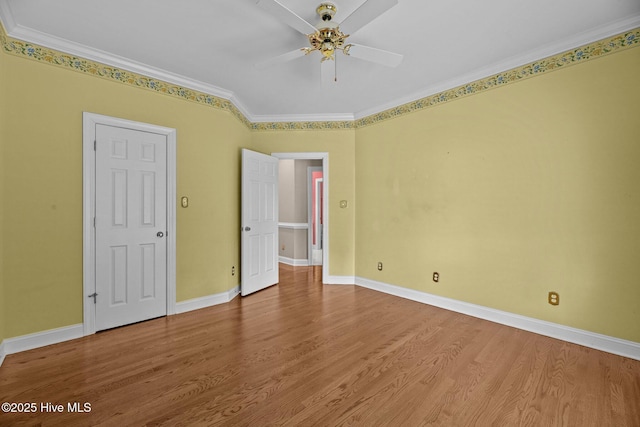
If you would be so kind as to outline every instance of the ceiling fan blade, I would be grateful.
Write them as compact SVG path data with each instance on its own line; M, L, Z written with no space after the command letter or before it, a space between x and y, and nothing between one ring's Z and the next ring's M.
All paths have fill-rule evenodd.
M270 13L278 19L300 32L306 35L316 32L316 28L285 6L276 0L258 0L257 5Z
M336 63L335 59L333 60L326 60L321 62L321 82L322 86L327 86L336 82Z
M255 64L256 68L260 69L264 69L273 65L290 61L294 59L299 58L305 56L305 52L301 49L296 49L296 50L285 53L275 57L270 58L266 60Z
M395 67L399 65L403 59L403 55L379 49L371 47L354 44L352 44L348 51L348 55L357 58L376 63L390 67Z
M346 34L352 34L397 4L398 4L398 0L367 0L352 13L343 20L340 24L340 30Z

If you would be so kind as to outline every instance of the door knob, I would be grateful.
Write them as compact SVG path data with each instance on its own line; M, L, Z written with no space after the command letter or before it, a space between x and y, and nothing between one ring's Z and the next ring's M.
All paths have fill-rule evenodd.
M162 238L164 235L165 234L161 231L160 231L158 232L157 233L157 237Z
M251 229L251 227L247 227L249 226L245 227L245 231L250 231Z

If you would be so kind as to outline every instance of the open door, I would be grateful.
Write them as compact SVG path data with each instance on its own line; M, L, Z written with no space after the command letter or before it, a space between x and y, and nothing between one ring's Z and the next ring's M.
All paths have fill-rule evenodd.
M242 197L241 230L241 295L244 296L278 283L279 279L278 262L278 170L279 160L271 156L243 149L242 154Z

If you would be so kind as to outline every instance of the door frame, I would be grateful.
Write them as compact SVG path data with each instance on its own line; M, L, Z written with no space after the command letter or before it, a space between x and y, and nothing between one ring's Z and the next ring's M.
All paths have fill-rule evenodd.
M314 247L313 246L313 235L314 231L313 226L313 221L315 212L313 212L313 189L314 185L319 183L313 181L313 172L318 171L322 171L322 167L318 166L308 166L307 169L307 196L308 230L307 234L308 244L307 252L308 250L308 261L309 265L313 265L313 257L312 255ZM322 177L319 182L324 183ZM317 198L317 192L315 197Z
M176 310L176 137L177 133L175 129L87 112L83 112L83 284L82 302L83 308L83 335L90 335L96 333L95 318L95 306L88 298L95 290L95 230L94 226L95 208L95 174L96 168L94 144L96 139L96 125L98 124L160 134L167 137L167 228L166 232L167 252L167 315L175 314Z
M277 152L270 154L274 157L281 159L304 160L322 160L323 180L323 254L322 277L323 284L327 284L329 279L329 254L330 250L329 227L330 222L329 211L329 152Z

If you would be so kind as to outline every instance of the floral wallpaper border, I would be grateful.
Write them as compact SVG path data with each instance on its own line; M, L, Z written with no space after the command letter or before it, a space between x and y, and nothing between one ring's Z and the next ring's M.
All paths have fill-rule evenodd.
M603 56L627 48L636 46L640 44L640 28L639 28L553 56L479 80L460 86L383 111L355 121L355 128L363 127L430 107L491 89L565 67Z
M0 23L0 43L4 52L84 73L187 100L230 112L251 130L260 131L285 130L336 130L361 128L447 102L458 99L554 70L596 58L640 44L640 28L636 29L507 71L420 99L353 121L285 122L252 123L228 100L107 65L95 62L19 40L11 38L6 34L4 27Z
M231 101L202 92L183 87L107 65L95 62L12 38L7 35L4 27L0 23L0 43L3 50L7 53L65 68L114 81L199 103L230 112L250 128L252 124L234 105Z

